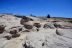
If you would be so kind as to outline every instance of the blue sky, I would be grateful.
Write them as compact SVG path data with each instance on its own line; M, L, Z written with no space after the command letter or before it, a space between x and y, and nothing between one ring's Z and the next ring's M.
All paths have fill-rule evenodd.
M43 16L47 16L45 15L49 14L53 17L69 17L70 18L71 17L72 19L72 0L0 0L0 13L11 13L16 14L27 15L34 14L32 15Z

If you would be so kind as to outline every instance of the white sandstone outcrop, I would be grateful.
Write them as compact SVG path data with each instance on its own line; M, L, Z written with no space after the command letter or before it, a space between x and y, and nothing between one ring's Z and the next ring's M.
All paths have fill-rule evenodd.
M54 21L50 19L50 21L48 18L48 21L46 17L45 20L39 17L25 16L21 17L17 17L13 15L4 14L0 14L0 48L72 48L72 23L71 22L67 22L63 20L64 21L60 20L62 21Z

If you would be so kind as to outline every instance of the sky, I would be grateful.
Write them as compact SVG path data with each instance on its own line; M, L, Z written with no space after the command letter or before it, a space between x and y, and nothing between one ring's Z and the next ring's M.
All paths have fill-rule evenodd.
M50 16L55 17L65 17L72 18L72 0L0 0L0 13L10 13L22 15L28 15L32 14L36 16L48 16L46 15L50 14Z

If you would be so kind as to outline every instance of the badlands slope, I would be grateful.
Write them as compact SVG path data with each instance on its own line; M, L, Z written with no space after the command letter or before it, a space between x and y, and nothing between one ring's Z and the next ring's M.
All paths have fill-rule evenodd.
M16 15L2 14L0 14L0 48L72 48L72 19L70 18L46 18L40 17L26 16L21 17Z

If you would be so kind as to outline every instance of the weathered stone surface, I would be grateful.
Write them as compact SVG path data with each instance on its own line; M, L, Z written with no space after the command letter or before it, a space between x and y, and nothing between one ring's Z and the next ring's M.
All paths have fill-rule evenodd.
M28 17L24 16L23 16L21 20L20 19L20 24L24 25L24 23L29 21L33 21L34 20Z
M64 19L62 18L63 19L51 18L41 19L44 17L40 18L42 17L36 17L28 16L21 18L23 17L20 17L18 18L13 15L9 15L7 14L6 16L6 14L2 16L0 15L1 16L0 19L0 33L1 31L0 38L0 48L71 48L72 46L72 23L70 22L65 22L66 20L66 18L64 22ZM22 21L22 22L19 21L23 20Z
M19 28L19 31L22 31L22 28Z
M32 29L34 27L31 25L24 24L24 27L27 29Z
M25 30L22 32L31 32L29 30Z
M44 28L49 28L54 29L55 28L52 22L47 22L49 23L45 23L43 27Z
M10 34L16 34L17 32L17 30L14 30L10 31Z
M0 25L0 34L4 32L5 28L3 25Z
M8 40L12 39L11 38L11 36L7 35L9 36L4 36L4 38L6 38Z
M12 34L12 38L15 38L20 36L20 34L16 33L18 34Z
M57 28L62 28L62 26L60 24L54 23L54 26Z
M41 26L40 23L34 23L33 27L34 26L38 28L42 27Z

